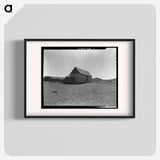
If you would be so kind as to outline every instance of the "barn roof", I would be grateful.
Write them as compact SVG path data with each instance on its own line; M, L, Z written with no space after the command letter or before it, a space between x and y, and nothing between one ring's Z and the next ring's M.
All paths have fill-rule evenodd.
M72 70L77 69L78 71L78 72L84 75L92 76L91 75L88 71L87 71L77 67L76 67Z

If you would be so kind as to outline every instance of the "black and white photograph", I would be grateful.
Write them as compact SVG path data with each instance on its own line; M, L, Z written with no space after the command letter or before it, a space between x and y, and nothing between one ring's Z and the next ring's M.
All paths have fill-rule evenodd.
M110 109L114 109L118 108L118 72L118 47L107 46L103 47L95 47L42 47L42 104L42 108L66 108L79 108Z

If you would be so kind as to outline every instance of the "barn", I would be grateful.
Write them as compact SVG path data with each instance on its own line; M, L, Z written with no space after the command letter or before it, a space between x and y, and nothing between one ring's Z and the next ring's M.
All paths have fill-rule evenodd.
M65 77L64 82L65 83L73 84L88 83L92 82L92 75L87 71L77 67L74 67L74 68L69 75Z

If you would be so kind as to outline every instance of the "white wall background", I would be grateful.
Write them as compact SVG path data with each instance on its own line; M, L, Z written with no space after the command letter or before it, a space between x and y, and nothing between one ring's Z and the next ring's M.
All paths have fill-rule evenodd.
M155 11L153 7L148 5L64 5L60 6L56 5L27 5L13 18L11 19L5 27L5 149L8 154L15 155L94 155L149 155L153 153L155 149L155 73ZM24 69L23 58L23 39L26 38L136 38L136 119L23 119L24 103L24 92L23 73Z

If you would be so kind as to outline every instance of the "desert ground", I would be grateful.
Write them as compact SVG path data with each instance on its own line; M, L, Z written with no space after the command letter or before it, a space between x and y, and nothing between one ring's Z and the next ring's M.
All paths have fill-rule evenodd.
M110 81L96 81L95 79L95 81L91 83L77 84L66 84L58 82L46 81L43 82L44 90L44 106L49 107L49 106L64 107L64 108L70 106L79 107L77 106L96 108L94 107L109 108L116 108L116 80Z

